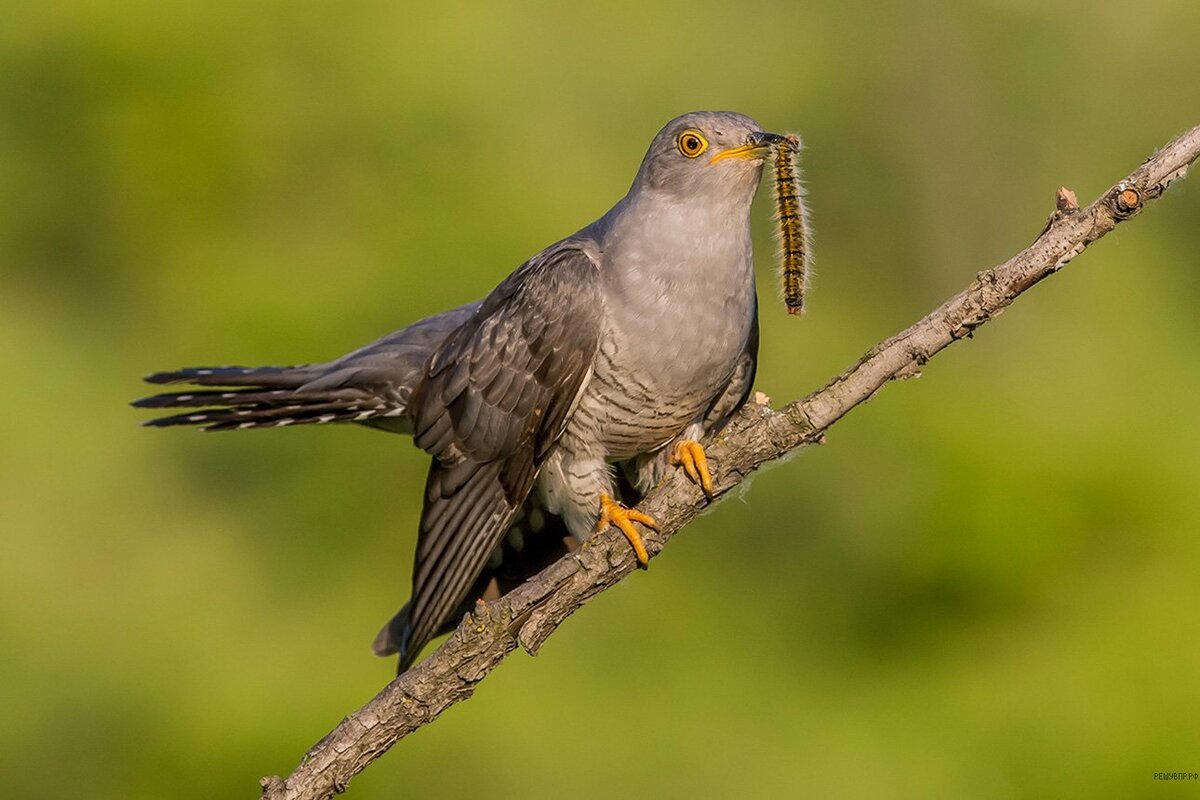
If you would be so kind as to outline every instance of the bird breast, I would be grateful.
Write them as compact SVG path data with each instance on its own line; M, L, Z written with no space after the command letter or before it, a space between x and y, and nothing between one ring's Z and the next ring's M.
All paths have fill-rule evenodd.
M576 432L592 437L608 459L617 460L655 450L677 436L706 409L727 384L750 336L755 306L753 271L748 230L743 235L719 235L708 241L694 239L661 253L651 250L606 252L605 287L605 323L592 375L578 408Z

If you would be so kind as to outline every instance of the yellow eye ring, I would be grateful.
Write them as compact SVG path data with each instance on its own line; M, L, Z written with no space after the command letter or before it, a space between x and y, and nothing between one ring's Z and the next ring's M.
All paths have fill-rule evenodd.
M695 158L702 154L708 148L708 140L698 131L691 128L680 133L676 139L676 144L678 149L681 154L688 158Z

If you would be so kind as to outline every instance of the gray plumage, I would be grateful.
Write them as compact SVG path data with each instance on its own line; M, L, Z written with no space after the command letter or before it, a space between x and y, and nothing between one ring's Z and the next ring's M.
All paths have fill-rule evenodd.
M673 444L717 432L746 400L754 377L758 338L749 213L772 134L763 134L753 119L727 112L694 112L671 121L656 135L628 193L604 217L532 257L482 301L430 317L332 362L298 367L190 369L151 375L148 381L223 388L165 393L134 403L149 408L187 407L193 410L149 422L150 426L197 425L209 430L352 421L408 434L433 457L425 488L411 600L376 639L376 653L399 653L401 670L481 592L499 557L519 558L533 536L587 538L600 518L599 496L642 495L666 474Z
M152 374L144 379L155 384L191 383L199 386L236 387L217 390L166 393L134 401L135 408L197 408L201 410L146 421L148 427L189 425L212 431L305 424L352 421L403 433L412 433L408 404L430 354L451 332L473 316L480 303L472 303L417 322L333 361L308 365L280 367L251 367L233 366L189 368Z

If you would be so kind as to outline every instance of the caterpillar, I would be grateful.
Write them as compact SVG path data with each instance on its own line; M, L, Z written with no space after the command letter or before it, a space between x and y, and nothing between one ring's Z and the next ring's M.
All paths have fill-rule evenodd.
M784 301L789 315L803 314L805 293L809 280L811 261L810 235L807 211L804 201L797 163L801 142L798 136L790 134L776 142L773 148L774 192L778 260L783 286Z

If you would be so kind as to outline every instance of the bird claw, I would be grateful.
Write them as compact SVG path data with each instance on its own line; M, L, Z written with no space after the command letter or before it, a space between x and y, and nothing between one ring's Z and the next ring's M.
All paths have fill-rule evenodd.
M682 466L685 472L691 480L699 485L707 497L712 498L714 490L712 478L708 466L707 456L703 447L700 443L694 440L687 439L677 443L670 462L674 466Z
M606 494L600 494L601 514L595 531L598 533L614 525L622 532L629 542L633 549L640 568L647 569L649 557L641 536L632 523L637 522L652 530L658 530L658 524L652 517L635 509L630 509Z

